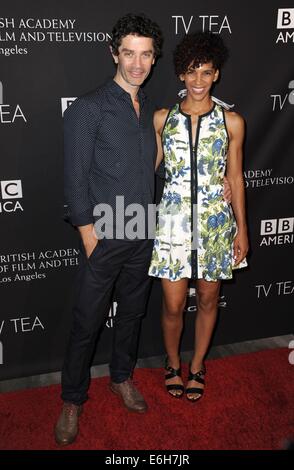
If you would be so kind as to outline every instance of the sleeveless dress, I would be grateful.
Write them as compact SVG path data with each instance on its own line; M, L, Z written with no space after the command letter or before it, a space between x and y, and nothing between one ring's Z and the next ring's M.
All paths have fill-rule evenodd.
M202 278L208 281L214 281L232 278L232 269L248 266L245 260L236 267L233 263L233 240L237 232L236 223L231 206L223 198L223 178L225 174L227 154L229 140L223 107L214 102L212 109L207 113L199 116L197 125L195 146L192 142L192 125L190 115L184 113L178 103L169 112L162 133L162 140L165 163L165 184L161 201L158 210L158 219L149 275L176 281L182 278L198 279Z

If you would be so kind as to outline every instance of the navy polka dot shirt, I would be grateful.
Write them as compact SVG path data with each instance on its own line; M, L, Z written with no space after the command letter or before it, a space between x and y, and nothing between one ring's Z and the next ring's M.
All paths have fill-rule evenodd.
M96 90L77 99L64 113L64 172L65 202L68 217L73 225L78 226L86 225L95 222L93 211L96 205L102 203L108 204L112 207L114 214L114 226L116 218L116 196L124 196L124 206L134 203L140 203L147 213L147 204L152 204L154 197L154 171L156 156L156 141L153 120L154 107L143 91L139 90L138 96L140 105L140 118L136 113L130 95L125 91L113 80L109 81Z

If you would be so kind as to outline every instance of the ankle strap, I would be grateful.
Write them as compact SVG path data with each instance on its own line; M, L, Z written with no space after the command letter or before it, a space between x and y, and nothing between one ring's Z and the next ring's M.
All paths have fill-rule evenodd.
M205 365L203 364L200 370L193 374L190 367L189 372L188 380L194 380L202 384L204 384L204 378L206 371Z
M165 366L165 370L169 372L170 378L173 377L180 376L181 374L181 368L176 369L171 367L172 366Z
M165 360L165 370L170 373L166 375L165 378L166 379L172 378L178 376L180 377L181 375L181 366L177 369L176 369L172 367L168 364L168 358L166 355Z

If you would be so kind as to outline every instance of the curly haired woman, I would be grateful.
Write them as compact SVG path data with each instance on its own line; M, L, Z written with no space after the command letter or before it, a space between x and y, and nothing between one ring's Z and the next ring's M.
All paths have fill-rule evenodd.
M244 134L244 120L239 114L227 110L211 96L211 88L218 79L221 68L227 58L228 52L220 36L207 32L198 32L185 36L174 52L175 73L185 84L187 91L186 97L170 109L162 109L156 112L154 120L158 147L157 165L165 158L166 179L159 211L158 223L149 275L162 278L163 298L163 309L162 322L165 347L167 352L165 381L168 392L175 397L185 396L194 403L203 395L205 370L204 359L207 353L217 318L217 309L221 280L232 279L232 269L245 266L248 247L242 166L242 149ZM179 348L183 325L183 313L186 301L187 288L190 279L196 280L197 314L195 322L195 347L185 391L181 373ZM225 174L230 184L232 206L224 200L223 194Z

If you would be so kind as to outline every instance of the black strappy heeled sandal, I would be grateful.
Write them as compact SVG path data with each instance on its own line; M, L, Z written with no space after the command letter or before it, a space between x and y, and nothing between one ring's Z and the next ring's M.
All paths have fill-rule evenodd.
M203 388L195 387L189 387L191 388L186 388L186 391L185 391L187 399L192 402L198 401L203 395L204 394L204 390ZM204 378L206 371L206 369L204 365L202 365L201 369L197 372L196 373L192 373L191 369L191 365L190 363L188 381L194 380L200 384L205 385L205 381ZM199 395L195 397L188 396L190 394L196 394Z
M168 392L172 397L176 398L180 398L183 396L184 392L184 385L180 384L166 384L166 388ZM165 376L165 380L172 379L170 378L177 377L181 377L181 367L177 369L175 369L168 365L168 361L166 357L165 368L165 369L168 373ZM174 392L176 393L171 393Z

